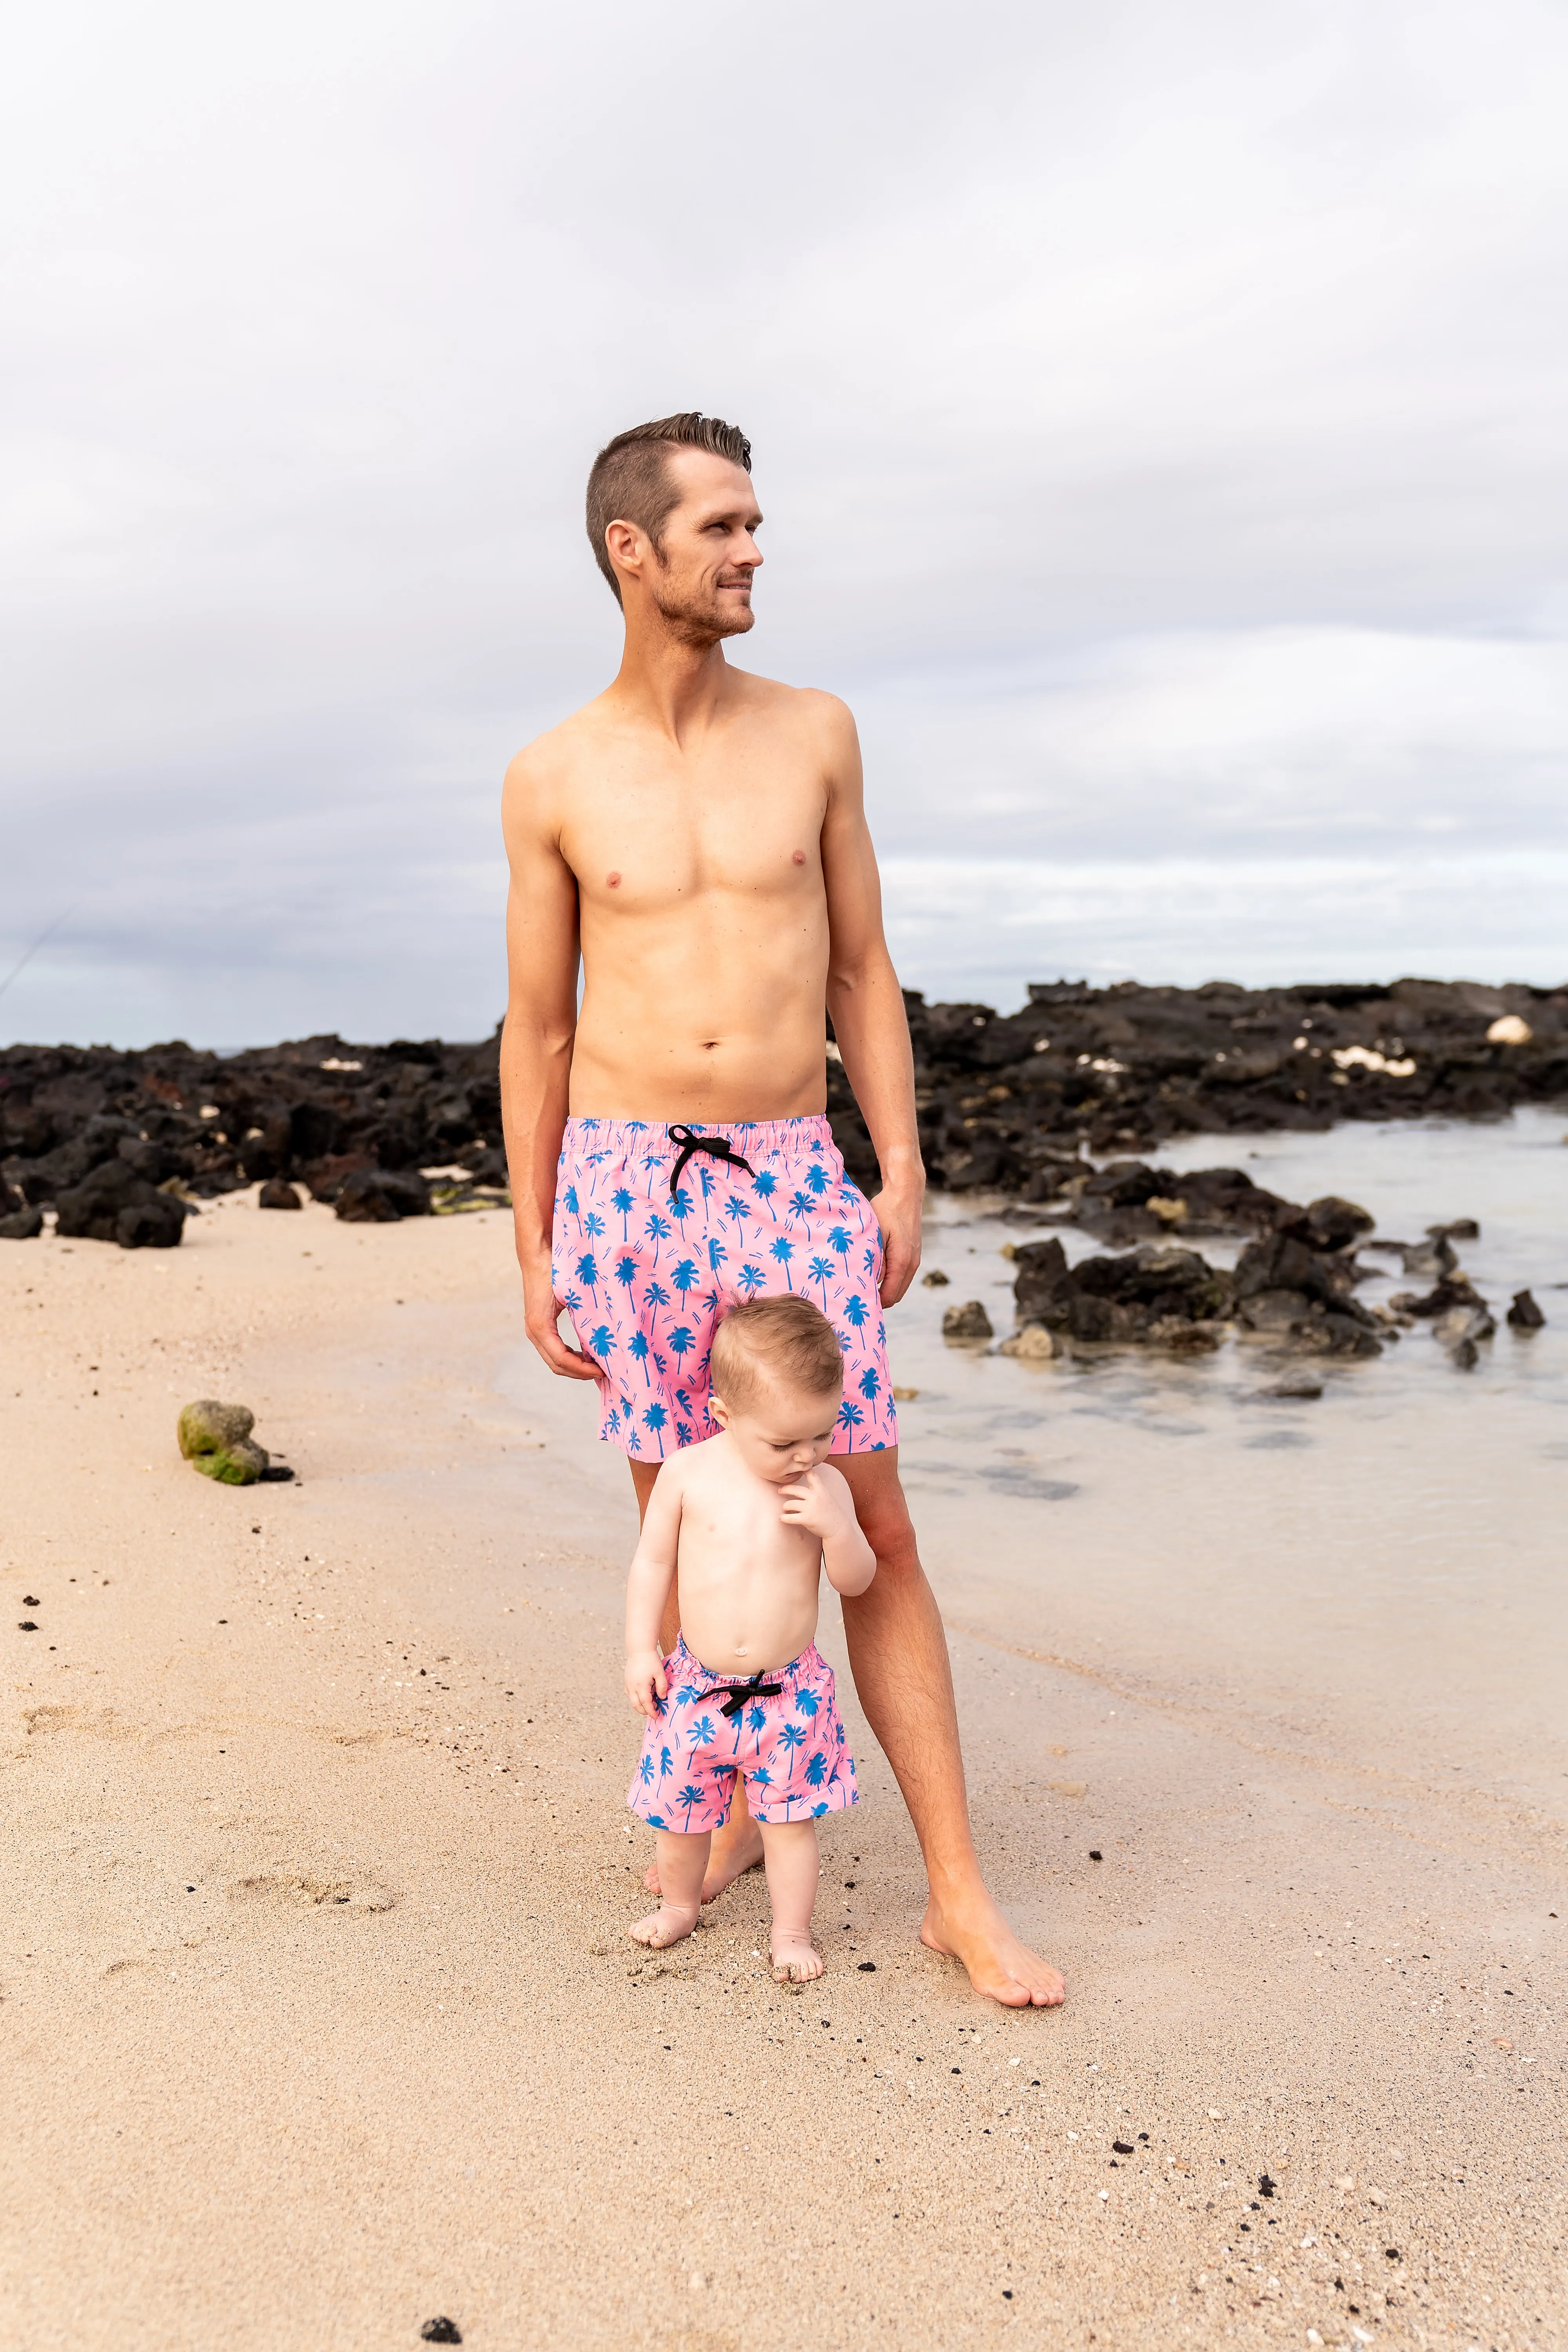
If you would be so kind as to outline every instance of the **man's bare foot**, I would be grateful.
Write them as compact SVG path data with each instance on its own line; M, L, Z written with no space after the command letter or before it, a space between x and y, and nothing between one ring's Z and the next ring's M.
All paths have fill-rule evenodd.
M822 1958L811 1943L809 1936L783 1932L774 1928L770 1938L770 1957L775 1981L805 1982L822 1976L825 1966Z
M976 1990L1007 2007L1056 2006L1066 2000L1066 1982L1058 1971L1037 1958L1017 1937L989 1895L981 1887L971 1896L951 1900L945 1906L932 1895L921 1927L921 1939L930 1949L962 1961Z
M740 1831L732 1834L728 1825L713 1836L701 1892L702 1904L710 1903L741 1874L762 1864L763 1855L762 1835L756 1822L747 1815ZM657 1863L645 1872L644 1887L656 1895L661 1891Z
M633 1938L655 1949L665 1948L689 1936L697 1926L700 1906L664 1904L656 1911L633 1925L628 1931Z

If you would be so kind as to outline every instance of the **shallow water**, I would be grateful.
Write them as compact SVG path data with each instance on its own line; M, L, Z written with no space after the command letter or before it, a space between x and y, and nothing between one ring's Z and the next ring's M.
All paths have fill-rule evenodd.
M1000 1339L1012 1328L1012 1267L999 1253L1029 1231L938 1196L928 1219L925 1264L950 1275L948 1288L917 1288L889 1323L895 1381L920 1392L900 1407L901 1467L948 1618L1005 1643L1112 1669L1143 1694L1183 1707L1220 1708L1261 1748L1282 1745L1456 1792L1502 1801L1509 1812L1568 1816L1568 1116L1534 1109L1490 1125L1347 1127L1321 1135L1190 1139L1158 1155L1179 1171L1228 1160L1286 1198L1346 1194L1377 1218L1375 1235L1418 1242L1429 1224L1471 1216L1482 1226L1479 1242L1458 1244L1462 1265L1498 1315L1499 1333L1465 1374L1420 1326L1375 1359L1342 1364L1291 1358L1254 1337L1193 1361L1141 1350L1099 1350L1037 1366L942 1343L942 1311L970 1297L984 1300ZM1285 1365L1302 1360L1324 1381L1320 1401L1285 1403L1258 1396ZM1544 1330L1521 1338L1501 1321L1511 1293L1528 1285L1549 1319ZM1358 1294L1370 1303L1414 1285L1395 1259ZM1240 1244L1197 1242L1213 1262L1232 1263ZM1104 1246L1062 1228L1071 1257Z

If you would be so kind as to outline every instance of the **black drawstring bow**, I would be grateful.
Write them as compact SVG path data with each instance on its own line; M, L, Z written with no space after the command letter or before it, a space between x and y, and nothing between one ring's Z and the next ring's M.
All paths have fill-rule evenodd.
M670 1179L670 1192L673 1200L680 1179L691 1157L700 1150L728 1164L741 1168L749 1175L755 1176L748 1160L734 1151L728 1139L696 1133L688 1125L677 1124L667 1129L669 1140L681 1146Z
M752 1698L763 1698L782 1695L783 1685L779 1684L764 1685L760 1673L749 1682L727 1686L728 1696L720 1712L728 1719L732 1719ZM716 1689L708 1694L710 1699L719 1698L720 1690Z

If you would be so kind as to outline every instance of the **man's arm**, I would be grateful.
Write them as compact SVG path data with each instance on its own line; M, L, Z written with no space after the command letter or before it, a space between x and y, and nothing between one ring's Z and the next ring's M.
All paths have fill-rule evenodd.
M828 797L821 843L829 924L827 1006L844 1066L870 1133L881 1170L882 1188L872 1203L881 1232L885 1255L880 1299L889 1307L904 1295L920 1265L924 1177L916 1121L911 1045L902 996L883 935L879 876L864 812L861 757L854 720L845 706L826 695L822 698L828 737Z
M502 805L503 831L510 868L507 919L509 998L499 1059L502 1114L528 1334L550 1369L565 1377L595 1379L598 1368L559 1336L551 1268L551 1241L556 1172L565 1119L576 1015L576 982L579 951L577 887L552 833L536 752L525 751L508 770Z

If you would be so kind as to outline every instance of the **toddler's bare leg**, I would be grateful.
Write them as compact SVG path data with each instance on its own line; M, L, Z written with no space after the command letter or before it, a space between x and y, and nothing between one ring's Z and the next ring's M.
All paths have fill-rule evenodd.
M670 1946L692 1933L700 1912L702 1883L710 1849L710 1833L689 1834L661 1830L657 1834L657 1854L662 1899L658 1909L633 1925L629 1932L634 1938L657 1949Z
M821 1976L825 1964L811 1942L810 1929L819 1877L819 1853L814 1821L760 1824L766 1877L773 1916L769 1951L777 1980L805 1981Z

